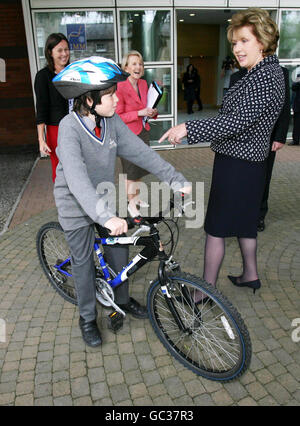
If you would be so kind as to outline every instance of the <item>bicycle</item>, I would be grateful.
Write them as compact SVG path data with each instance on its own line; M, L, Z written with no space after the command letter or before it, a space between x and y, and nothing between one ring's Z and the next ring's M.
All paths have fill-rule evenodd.
M147 295L147 305L150 321L157 336L172 356L196 374L211 380L227 382L239 378L248 368L251 360L252 348L248 330L238 311L220 291L200 278L181 271L180 265L173 258L172 254L167 256L161 244L158 224L165 220L161 211L157 217L137 218L126 218L130 227L139 226L132 236L123 237L95 238L96 298L105 307L113 307L113 311L108 316L108 326L116 333L122 326L125 314L114 301L114 289L148 262L153 261L157 256L159 261L158 277L150 283ZM42 268L53 287L64 299L76 305L77 301L76 292L71 272L71 264L68 247L65 241L63 231L58 222L50 222L41 227L37 235L37 251ZM100 246L117 244L135 245L144 247L119 274L113 271L105 261ZM195 302L195 294L200 290L204 296L199 303ZM170 208L174 209L174 201L170 199ZM184 212L184 204L180 211ZM147 235L139 236L147 231ZM170 226L168 231L173 232ZM171 251L175 248L173 243Z

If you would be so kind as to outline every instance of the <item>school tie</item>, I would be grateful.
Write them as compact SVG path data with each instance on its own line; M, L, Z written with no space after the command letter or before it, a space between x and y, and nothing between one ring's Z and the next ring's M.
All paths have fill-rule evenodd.
M102 137L101 136L101 127L96 126L95 129L95 133L98 138Z

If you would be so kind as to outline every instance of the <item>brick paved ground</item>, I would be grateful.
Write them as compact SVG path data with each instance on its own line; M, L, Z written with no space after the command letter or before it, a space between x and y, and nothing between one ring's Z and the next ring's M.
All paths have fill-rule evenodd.
M300 343L294 343L291 337L293 319L300 318L300 220L299 216L300 148L287 146L279 153L275 167L270 198L270 211L265 232L259 234L258 257L260 276L264 286L254 296L250 290L233 287L226 277L228 273L240 273L241 261L236 239L226 240L226 255L221 272L218 286L240 311L250 331L253 347L253 357L249 371L237 381L225 384L206 380L195 375L176 362L161 345L148 322L127 318L122 330L116 335L109 332L104 318L107 312L99 308L99 316L104 342L101 348L91 349L83 344L78 326L78 310L54 292L42 272L36 256L35 235L41 224L56 218L51 190L50 165L48 161L39 161L13 219L9 230L0 238L0 317L6 321L7 341L0 344L0 405L163 405L167 406L220 405L300 405ZM182 171L189 180L205 182L205 201L208 196L212 159L211 150L194 148L169 151L160 153ZM204 239L203 229L197 230L189 229L181 233L176 256L186 271L200 275L203 261ZM137 299L144 302L149 281L155 277L157 264L149 264L136 274L131 283L131 288Z

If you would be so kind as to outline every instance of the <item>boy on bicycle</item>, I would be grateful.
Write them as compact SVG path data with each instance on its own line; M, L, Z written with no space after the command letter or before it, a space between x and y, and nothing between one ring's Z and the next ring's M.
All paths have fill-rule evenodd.
M68 66L52 80L55 86L66 99L74 98L73 112L68 115L61 121L59 126L57 154L59 161L56 172L54 195L58 213L58 217L70 249L73 276L77 293L80 317L79 323L83 339L87 345L95 347L101 344L101 336L96 321L97 317L95 283L95 269L93 247L95 237L93 225L98 223L102 239L109 236L106 227L112 235L121 235L127 232L127 222L118 216L103 194L97 193L97 186L105 182L114 183L115 164L117 155L127 159L157 176L160 180L165 181L174 189L189 193L190 187L184 188L186 180L183 176L132 133L115 112L118 99L115 93L117 83L126 79L128 74L123 71L111 60L100 57L91 57L73 63ZM115 301L121 309L137 318L147 318L147 309L128 295L128 280L115 289ZM108 264L117 274L128 262L128 247L105 247L105 253Z

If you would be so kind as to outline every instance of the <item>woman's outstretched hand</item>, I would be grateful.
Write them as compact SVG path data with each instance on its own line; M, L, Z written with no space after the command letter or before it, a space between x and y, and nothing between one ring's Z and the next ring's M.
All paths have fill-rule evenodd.
M159 140L158 142L160 143L167 139L170 143L174 145L179 144L181 143L181 139L187 136L187 133L185 123L182 123L169 129Z

